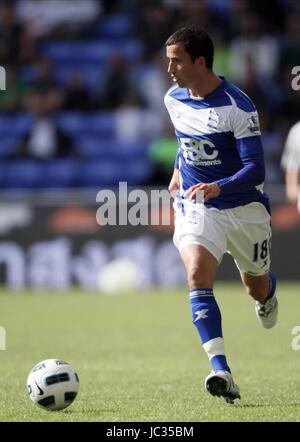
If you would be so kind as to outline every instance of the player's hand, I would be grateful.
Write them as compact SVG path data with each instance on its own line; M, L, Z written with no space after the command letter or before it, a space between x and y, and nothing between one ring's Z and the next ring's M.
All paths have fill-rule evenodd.
M185 196L190 199L196 199L197 193L198 191L202 191L204 196L204 202L208 202L211 198L215 198L219 196L221 191L221 190L218 184L214 183L199 183L189 188L186 193Z

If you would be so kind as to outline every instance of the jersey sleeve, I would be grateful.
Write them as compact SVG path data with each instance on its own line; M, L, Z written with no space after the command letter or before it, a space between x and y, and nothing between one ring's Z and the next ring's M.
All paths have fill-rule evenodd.
M236 140L236 147L242 161L249 158L254 159L263 155L263 149L261 139L261 133L258 114L256 109L251 100L247 96L247 102L246 100L239 106L235 103L232 109L230 121L232 132Z
M260 136L261 134L258 114L256 109L253 103L250 100L242 104L244 105L240 107L236 103L232 108L230 116L230 122L231 130L234 135L235 139L241 139L251 137Z
M231 119L230 123L232 132L236 140L236 147L243 165L242 169L230 177L216 181L220 187L222 194L227 194L233 192L246 190L250 187L259 185L263 183L265 176L265 169L264 158L258 114L253 104L250 100L247 103L248 110L242 109L236 106L232 110Z

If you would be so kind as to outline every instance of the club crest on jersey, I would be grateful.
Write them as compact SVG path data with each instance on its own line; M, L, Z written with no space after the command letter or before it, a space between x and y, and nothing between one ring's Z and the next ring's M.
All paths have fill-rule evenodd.
M249 130L253 133L260 133L260 130L258 116L256 115L252 115L251 117L247 119L249 123L249 127L248 125Z

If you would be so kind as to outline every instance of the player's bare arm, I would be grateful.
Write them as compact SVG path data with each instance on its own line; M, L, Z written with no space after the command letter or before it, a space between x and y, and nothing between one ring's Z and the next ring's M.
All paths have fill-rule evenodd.
M180 189L179 176L179 170L175 168L170 182L168 188L168 189L172 196L175 197L176 191Z

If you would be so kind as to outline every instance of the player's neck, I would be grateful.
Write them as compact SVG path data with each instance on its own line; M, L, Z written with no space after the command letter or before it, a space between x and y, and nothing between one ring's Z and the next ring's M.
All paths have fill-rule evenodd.
M212 72L211 72L198 80L194 85L189 88L190 94L192 96L198 98L203 98L207 95L213 92L223 81L223 80L216 75Z

